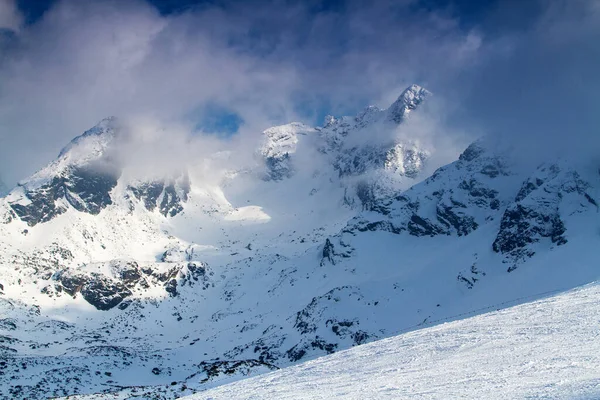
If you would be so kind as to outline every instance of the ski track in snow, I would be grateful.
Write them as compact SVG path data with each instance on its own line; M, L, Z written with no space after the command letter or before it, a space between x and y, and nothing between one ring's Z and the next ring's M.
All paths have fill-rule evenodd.
M219 387L185 398L189 400L246 399L383 399L387 398L434 399L600 399L600 284L595 284L542 300L381 340L261 376Z

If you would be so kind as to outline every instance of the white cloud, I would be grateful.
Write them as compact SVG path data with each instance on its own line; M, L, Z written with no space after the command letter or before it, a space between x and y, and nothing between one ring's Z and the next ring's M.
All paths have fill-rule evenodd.
M17 7L16 0L0 0L0 29L5 29L15 31L19 29L23 22L23 18Z
M207 104L214 103L240 114L244 121L237 141L251 147L260 132L271 125L297 120L314 124L323 111L337 115L358 109L371 103L385 108L394 101L403 88L414 82L431 89L440 105L434 126L437 131L457 132L490 130L508 131L542 123L538 107L552 90L567 90L560 97L572 101L574 92L589 97L582 107L598 97L581 90L582 79L595 79L589 72L600 66L597 43L598 9L591 0L540 2L545 10L524 30L491 34L481 29L463 29L458 18L446 12L419 9L414 1L346 2L343 8L315 12L310 2L292 6L283 2L266 0L262 6L245 2L197 7L182 13L165 16L142 0L105 1L61 1L56 2L40 21L22 27L4 48L0 63L0 171L9 184L29 174L52 159L66 142L108 115L147 120L166 128L165 136L195 124L189 119ZM0 0L0 12L6 7L15 3ZM564 83L570 80L578 83L570 87ZM524 107L531 107L533 112L522 112ZM523 104L526 99L535 106Z

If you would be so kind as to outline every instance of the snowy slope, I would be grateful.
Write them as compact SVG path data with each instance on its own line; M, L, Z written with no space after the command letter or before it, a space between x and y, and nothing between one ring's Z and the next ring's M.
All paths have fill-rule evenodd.
M429 95L428 91L411 85L387 111L370 106L356 117L328 118L324 126L313 128L297 123L267 129L257 146L253 164L228 170L220 180L207 179L196 164L183 169L143 173L119 153L124 133L117 119L109 118L71 142L53 163L14 189L0 204L0 385L5 398L39 398L103 392L130 393L134 387L172 399L241 377L278 368L429 325L446 318L556 290L565 290L599 279L600 178L598 166L588 160L551 160L539 166L521 162L510 149L484 140L472 144L454 161L427 177L422 175L432 153L412 137L407 119ZM210 169L210 156L201 167Z
M534 302L385 339L268 374L212 389L189 397L189 399L386 399L446 399L450 398L479 399L600 399L600 298L600 285L594 284L579 289Z

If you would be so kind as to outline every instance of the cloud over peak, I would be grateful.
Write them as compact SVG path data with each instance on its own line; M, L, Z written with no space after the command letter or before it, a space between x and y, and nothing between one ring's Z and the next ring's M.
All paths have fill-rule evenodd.
M598 37L598 6L591 0L536 1L536 12L528 11L529 21L516 29L506 21L506 4L512 4L512 13L523 11L519 2L500 2L476 23L464 24L467 16L449 7L425 7L426 1L375 2L351 1L328 3L317 1L294 3L283 1L198 3L167 14L144 0L57 1L36 21L25 25L14 1L0 0L0 26L14 31L0 41L0 175L11 184L50 161L69 140L110 114L129 120L155 121L167 137L185 130L194 137L202 136L202 130L217 131L232 121L240 142L252 143L267 127L295 120L318 125L326 114L354 114L369 103L388 107L408 84L418 82L435 94L436 123L427 125L451 134L467 132L476 137L484 131L513 132L520 125L537 131L544 128L542 111L575 101L586 127L592 123L587 111L596 94L587 93L586 86L600 62L594 42ZM233 120L215 124L215 114ZM555 120L555 127L567 122L566 118ZM561 94L552 98L548 93Z

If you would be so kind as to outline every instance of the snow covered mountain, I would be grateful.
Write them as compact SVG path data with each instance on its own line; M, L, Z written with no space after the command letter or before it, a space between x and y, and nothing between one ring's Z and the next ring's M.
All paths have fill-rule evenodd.
M598 283L583 288L535 302L382 340L258 377L223 386L192 396L187 399L336 399L394 399L401 398L434 399L455 398L522 399L527 398L596 399L600 397L600 359L598 355L597 324L594 316L600 312L598 298L600 294Z
M327 118L322 128L295 123L267 129L257 145L253 164L226 171L220 180L208 179L193 166L155 171L138 167L123 149L130 137L117 118L108 118L72 141L51 164L24 181L0 201L0 383L6 398L36 398L98 392L130 392L133 385L174 398L256 372L264 372L431 324L449 317L557 290L564 290L598 279L600 175L593 161L564 159L531 166L521 161L512 149L483 139L470 145L455 162L437 169L430 177L423 175L433 151L411 136L409 118L431 94L413 84L386 111L370 106L355 117ZM237 157L231 152L217 157Z

